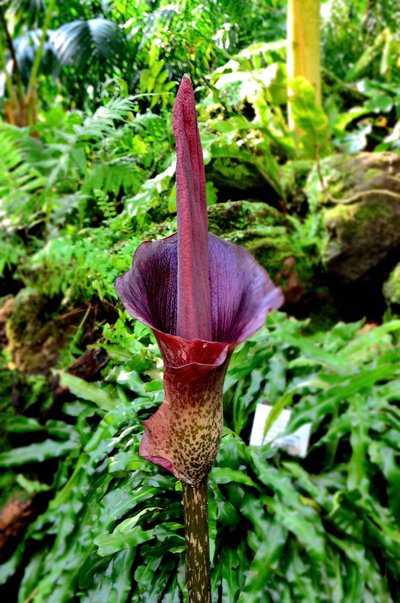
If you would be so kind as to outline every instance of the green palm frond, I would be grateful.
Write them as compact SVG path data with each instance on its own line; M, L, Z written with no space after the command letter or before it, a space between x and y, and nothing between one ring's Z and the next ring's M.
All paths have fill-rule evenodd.
M31 27L39 23L42 18L45 11L46 4L45 0L5 0L7 1L2 3L7 12L12 18L13 21L24 21L30 27Z
M40 44L42 33L42 29L31 29L20 35L13 40L18 65L24 84L29 81L31 71L35 56L38 50ZM52 32L47 32L46 39L44 45L41 66L42 72L47 74L56 72L57 65L53 47L51 41Z
M72 65L78 68L82 68L94 59L102 59L115 64L122 57L126 44L125 36L117 24L109 20L102 18L95 18L87 20L78 20L66 23L52 33L51 38L52 44L57 57L62 65Z

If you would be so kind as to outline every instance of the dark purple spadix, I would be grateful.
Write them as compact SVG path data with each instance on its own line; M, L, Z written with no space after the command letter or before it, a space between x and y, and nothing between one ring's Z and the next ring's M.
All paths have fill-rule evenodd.
M176 98L173 113L173 125L176 142L176 156L177 225L178 245L177 318L176 334L187 339L201 338L207 340L211 339L210 291L208 267L208 224L206 198L206 180L200 139L196 116L194 95L190 78L184 76Z
M139 453L152 462L163 467L188 484L197 484L208 474L218 450L222 431L222 392L224 379L230 357L237 344L245 340L264 324L267 312L281 306L283 299L280 289L276 288L266 272L247 251L207 232L207 217L204 167L195 110L194 95L190 79L185 76L178 91L173 114L173 122L177 151L176 175L178 234L159 241L148 241L141 244L134 255L132 269L115 280L116 291L128 312L153 330L160 348L165 366L164 382L165 400L151 418L144 423L145 430Z

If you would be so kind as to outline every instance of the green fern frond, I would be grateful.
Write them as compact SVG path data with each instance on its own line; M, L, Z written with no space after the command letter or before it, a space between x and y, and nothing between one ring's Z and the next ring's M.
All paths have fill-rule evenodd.
M0 276L2 276L6 268L10 268L16 265L20 259L24 254L24 252L21 241L13 237L9 238L5 237L0 231L0 247L1 251L0 258Z
M83 194L91 194L97 189L101 190L104 194L112 194L116 197L121 190L125 193L135 194L139 189L143 181L143 177L142 172L134 160L127 158L120 158L108 163L100 163L93 166L82 188Z
M22 135L27 135L10 126L2 125L0 129L0 210L3 215L10 218L15 222L20 222L23 218L25 212L34 213L40 209L40 204L41 194L45 186L45 179L35 167L27 162L21 147L19 143Z
M129 114L133 109L134 104L132 98L128 97L124 98L118 97L111 100L102 107L98 108L93 115L86 118L81 126L75 126L75 130L76 134L79 139L96 138L101 138L111 135L115 129L115 122L125 121Z
M88 116L79 124L75 124L71 130L67 128L58 132L58 140L48 145L53 157L46 162L46 168L50 170L47 179L48 189L66 177L70 177L76 169L76 179L86 178L91 166L91 162L87 154L86 143L90 140L91 157L106 145L110 145L114 137L118 135L119 130L116 126L127 119L134 106L133 100L129 97L117 97L98 109L93 114ZM85 185L90 190L101 187L96 183L92 185ZM93 177L89 174L89 180Z
M44 247L28 259L26 264L21 271L22 278L27 286L34 286L37 290L50 296L63 295L66 303L78 302L83 303L97 297L102 300L113 301L117 298L113 284L116 277L130 267L132 256L140 241L132 234L123 243L119 240L115 241L112 228L89 228L81 232L82 238L78 240L74 237L69 235L49 240Z

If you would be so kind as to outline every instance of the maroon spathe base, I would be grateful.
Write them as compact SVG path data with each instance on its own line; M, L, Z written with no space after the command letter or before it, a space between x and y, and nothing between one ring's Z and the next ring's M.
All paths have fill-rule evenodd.
M151 418L144 423L145 431L140 447L140 453L144 458L169 470L179 479L192 485L201 481L208 473L215 459L219 447L223 425L222 406L222 391L225 375L230 358L232 345L196 340L188 341L178 337L155 332L164 360L166 368L164 379L165 398L161 406Z

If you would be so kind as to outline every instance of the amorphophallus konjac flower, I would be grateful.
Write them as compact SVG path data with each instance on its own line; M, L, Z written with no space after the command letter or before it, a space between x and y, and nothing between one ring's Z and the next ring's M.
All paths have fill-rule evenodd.
M143 242L134 253L132 269L116 279L115 288L128 313L151 328L157 340L165 366L164 382L165 398L158 410L144 424L145 430L140 447L141 456L173 473L179 480L192 486L202 481L208 474L218 452L223 425L222 406L222 389L225 375L233 349L262 326L269 311L280 307L283 301L281 290L274 285L267 273L248 251L208 232L205 173L191 79L185 75L178 90L173 111L173 126L176 143L177 234L161 240Z

